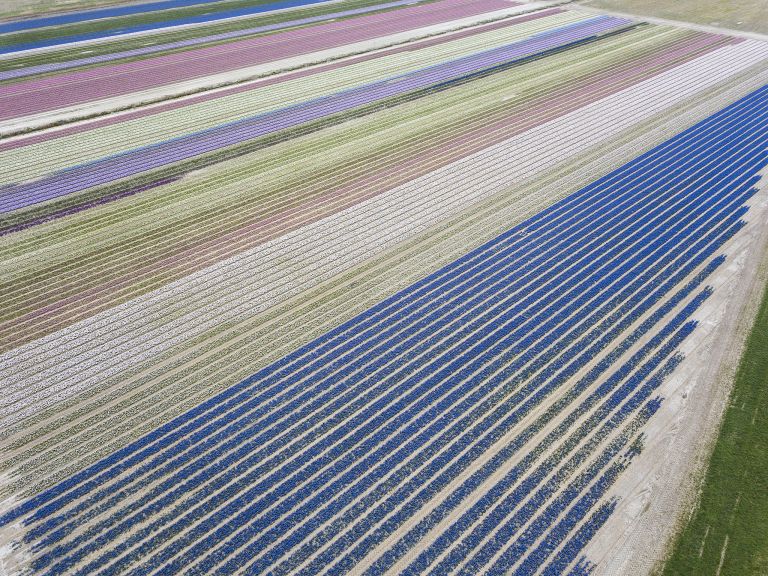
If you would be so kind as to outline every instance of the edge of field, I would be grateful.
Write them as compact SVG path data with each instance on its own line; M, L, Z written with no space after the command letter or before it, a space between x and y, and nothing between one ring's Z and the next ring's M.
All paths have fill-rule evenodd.
M720 368L718 382L724 386L727 396L717 426L700 448L692 474L689 493L683 497L672 537L668 541L664 553L652 573L661 576L692 575L759 575L768 573L768 500L764 497L768 490L768 365L768 252L763 245L763 253L749 299L739 320L738 334Z
M768 576L768 466L768 241L762 239L754 248L754 254L745 265L746 285L737 290L742 293L740 306L729 308L734 317L721 321L711 344L722 349L711 358L711 364L695 378L710 391L704 394L710 407L702 406L699 414L704 419L695 426L700 436L684 457L682 480L675 492L676 503L666 499L668 519L651 539L664 544L631 566L653 576ZM653 11L625 10L596 1L575 0L568 5L573 9L631 17L643 21L766 41L766 35L757 30L725 28L676 14L673 20L658 17ZM622 560L615 558L600 573L618 576L624 571L614 572ZM649 496L645 491L623 506L636 507ZM766 194L768 172L763 171L761 186Z

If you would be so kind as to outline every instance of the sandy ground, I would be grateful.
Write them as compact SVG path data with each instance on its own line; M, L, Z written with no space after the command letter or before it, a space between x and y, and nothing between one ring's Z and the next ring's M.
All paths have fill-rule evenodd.
M663 18L743 31L768 34L768 0L603 0L581 0L584 6L630 13L636 15Z
M685 360L659 390L665 401L646 429L646 449L617 483L612 492L622 498L614 514L586 550L587 557L597 564L596 575L647 575L660 564L677 526L686 521L694 505L707 461L715 440L744 344L758 308L763 287L768 276L768 227L762 225L768 218L768 185L762 179L760 192L752 199L746 219L749 224L722 250L727 256L726 264L708 282L716 291L694 317L700 323L693 335L681 347Z

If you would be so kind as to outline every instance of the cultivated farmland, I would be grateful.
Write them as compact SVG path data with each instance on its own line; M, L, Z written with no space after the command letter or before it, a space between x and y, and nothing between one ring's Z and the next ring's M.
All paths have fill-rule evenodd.
M331 1L167 0L144 4L80 2L73 8L0 23L0 571L12 574L645 574L686 564L696 541L722 509L696 499L702 477L708 494L719 489L706 465L714 444L713 466L740 469L729 440L716 440L723 413L730 428L758 442L743 416L726 409L732 389L751 415L762 401L740 354L759 355L760 335L747 339L768 275L768 42L730 32L660 24L558 1L461 0ZM707 545L707 566L742 566L719 544ZM718 524L711 533L728 544L729 531Z

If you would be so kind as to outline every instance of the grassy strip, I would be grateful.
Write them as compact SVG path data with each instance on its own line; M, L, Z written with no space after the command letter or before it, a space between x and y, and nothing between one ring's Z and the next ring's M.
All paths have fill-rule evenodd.
M727 576L768 575L768 286L762 298L762 303L740 363L731 397L704 481L699 503L691 519L680 534L662 572L664 576L714 575Z
M345 0L347 1L316 5L311 7L268 15L258 15L251 18L240 18L235 20L171 30L152 35L151 39L145 35L126 38L117 37L111 41L66 48L58 50L51 50L0 60L0 71L14 70L22 67L56 63L105 54L110 54L157 44L163 44L251 28L328 14L381 4L386 0ZM171 51L157 52L140 57L111 61L123 62L222 43L210 42ZM241 36L240 40L260 35L256 34L248 36ZM421 0L420 4L437 0ZM396 8L385 9L380 12L385 12ZM356 17L348 16L343 19ZM10 80L5 83L18 81Z

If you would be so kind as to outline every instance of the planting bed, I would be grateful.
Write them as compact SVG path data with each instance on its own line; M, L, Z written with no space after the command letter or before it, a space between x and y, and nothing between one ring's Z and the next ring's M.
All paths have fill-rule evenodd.
M0 118L30 131L0 140L0 499L0 567L12 574L645 574L660 564L694 494L693 484L731 388L728 367L756 310L768 206L768 44L755 39L662 25L545 2L494 0L410 2L248 3L269 15L244 14L238 27L213 22L243 2L227 0L179 36L170 25L181 12L197 20L201 2L106 8L98 31L140 20L158 23L157 42L140 48L130 28L86 56L68 34L91 21L86 11L53 16L0 31L15 53L1 70ZM707 501L670 561L671 574L717 507ZM62 44L47 63L11 38L42 31L38 41ZM147 90L172 90L194 79L196 93L147 105ZM85 120L72 109L102 106L113 113ZM274 64L271 76L245 80L248 69ZM746 423L729 408L725 425L742 430ZM46 114L64 125L37 130ZM729 460L728 448L717 444L716 463ZM738 398L759 402L742 382ZM228 73L233 85L212 89ZM719 489L709 475L705 495Z

